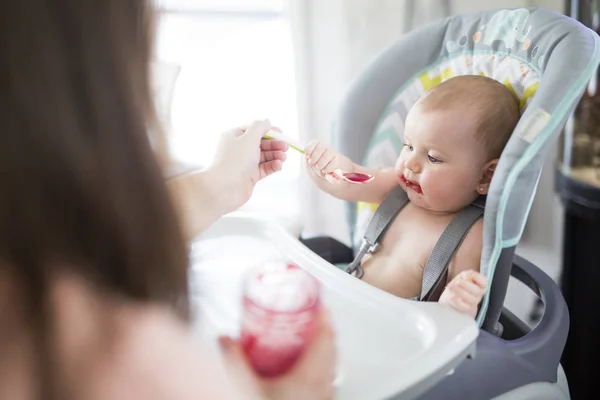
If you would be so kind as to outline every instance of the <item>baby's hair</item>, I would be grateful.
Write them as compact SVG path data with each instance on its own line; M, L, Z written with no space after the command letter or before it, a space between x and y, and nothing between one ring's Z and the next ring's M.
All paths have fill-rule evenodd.
M488 155L489 159L499 158L515 127L520 117L519 105L515 96L505 85L491 78L478 75L465 75L451 78L434 87L419 100L418 104L429 109L436 109L460 106L465 106L476 110L478 119L477 128L478 137L482 140Z

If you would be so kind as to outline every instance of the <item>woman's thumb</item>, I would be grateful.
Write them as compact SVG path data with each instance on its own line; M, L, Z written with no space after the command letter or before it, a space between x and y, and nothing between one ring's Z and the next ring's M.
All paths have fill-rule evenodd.
M225 366L228 369L238 370L243 369L248 369L249 365L248 361L239 343L233 339L229 337L225 336L220 336L218 340L222 355Z
M242 387L251 388L258 393L261 391L254 373L239 343L230 337L222 336L218 338L219 346L221 350L225 369L229 375L233 377L233 382L235 382L242 385Z
M224 359L228 360L234 357L234 358L240 356L238 349L237 343L231 338L227 336L220 336L218 339L219 345Z
M271 124L269 120L265 119L266 120L255 121L246 129L245 134L249 136L254 140L260 141L260 140L271 128Z

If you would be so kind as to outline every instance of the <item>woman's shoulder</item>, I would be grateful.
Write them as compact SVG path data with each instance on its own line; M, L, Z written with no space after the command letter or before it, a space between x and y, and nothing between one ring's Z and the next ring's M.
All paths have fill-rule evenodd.
M85 286L70 282L63 293L71 307L64 315L66 325L88 334L72 336L76 345L72 342L65 347L78 350L68 358L71 365L80 365L84 368L70 368L76 392L81 393L78 397L90 399L120 399L143 398L149 400L155 399L234 398L227 392L230 386L217 358L193 331L189 326L166 307L154 304L127 302L121 301L106 308L104 299L99 299L97 294Z
M216 398L220 388L227 387L224 375L218 373L215 358L200 342L199 338L195 339L189 327L166 309L159 306L136 305L119 311L117 326L119 332L111 362L107 363L99 372L98 393L104 392L98 398L118 398L122 396L127 398L166 399Z

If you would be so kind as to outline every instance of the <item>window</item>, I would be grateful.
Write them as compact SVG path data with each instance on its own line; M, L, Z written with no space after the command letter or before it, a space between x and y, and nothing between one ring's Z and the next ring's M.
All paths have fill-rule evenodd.
M157 41L157 55L160 60L180 64L181 70L174 92L171 111L171 143L174 154L182 160L206 165L211 162L220 132L255 119L268 118L290 136L298 137L293 50L289 23L283 11L284 0L159 0L159 5L162 9ZM259 184L246 209L289 215L298 212L297 188L300 169L300 156L290 151L282 172L274 175Z

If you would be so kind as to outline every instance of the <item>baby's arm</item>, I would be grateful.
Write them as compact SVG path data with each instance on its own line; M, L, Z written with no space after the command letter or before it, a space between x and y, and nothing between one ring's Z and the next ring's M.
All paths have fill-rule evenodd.
M479 273L482 244L482 235L483 221L479 220L470 230L449 267L448 274L448 284L440 297L439 302L450 306L459 311L474 317L477 315L478 307L486 291L488 282L486 277Z
M396 176L393 168L375 170L355 164L350 159L335 151L329 146L317 141L313 141L306 146L305 156L308 173L312 181L316 184L318 188L340 199L350 201L362 201L376 203L381 203L385 197L397 184ZM337 169L349 172L362 173L373 175L374 179L368 183L360 184L348 183L329 174Z

